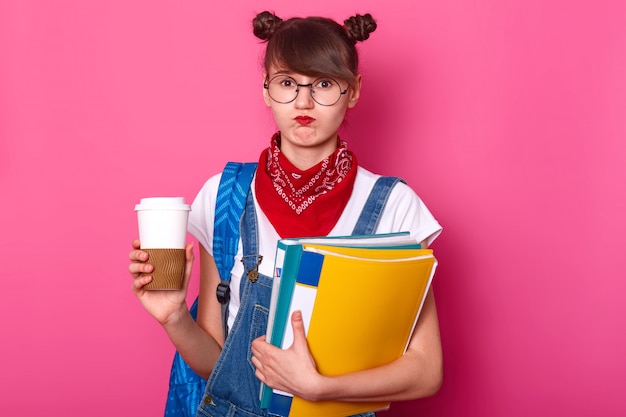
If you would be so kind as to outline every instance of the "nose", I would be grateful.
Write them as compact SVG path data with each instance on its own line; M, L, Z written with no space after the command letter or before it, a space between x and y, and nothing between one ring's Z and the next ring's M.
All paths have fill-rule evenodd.
M298 89L298 93L296 98L295 103L296 108L310 108L314 106L314 102L312 98L312 83L308 84L297 84ZM305 86L308 89L304 89Z

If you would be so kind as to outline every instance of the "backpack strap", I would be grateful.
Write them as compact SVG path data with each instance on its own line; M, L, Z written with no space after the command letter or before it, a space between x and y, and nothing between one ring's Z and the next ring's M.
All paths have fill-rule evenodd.
M381 176L377 180L372 189L358 219L352 234L357 235L374 234L379 222L381 214L386 204L392 189L398 182L406 182L402 179L397 177Z
M222 298L224 302L222 306L224 336L226 337L227 325L230 271L233 265L238 246L240 218L243 212L246 199L257 164L253 163L237 163L229 162L224 169L218 190L214 227L214 243L213 254L221 277L220 287L224 288ZM198 405L202 399L207 381L194 372L183 359L179 352L175 352L170 374L168 395L166 403L165 416L170 417L195 417ZM197 296L189 312L193 319L197 320L198 299Z
M227 322L228 314L228 306L230 298L230 279L231 271L234 265L234 258L237 253L240 234L240 223L250 186L258 163L242 163L228 162L223 171L218 190L215 209L213 248L213 256L221 279L216 292L217 298L222 307L222 320L224 340L227 336L228 330Z

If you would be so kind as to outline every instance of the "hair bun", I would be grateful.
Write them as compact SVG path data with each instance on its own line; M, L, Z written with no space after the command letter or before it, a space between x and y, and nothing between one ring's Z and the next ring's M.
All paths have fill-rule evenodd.
M355 41L363 41L369 38L370 34L376 30L377 26L376 22L370 14L366 13L365 15L360 15L358 14L349 18L344 21L344 25L346 29L348 36Z
M272 13L268 11L263 11L256 16L253 20L253 32L255 36L262 40L268 40L271 36L281 24L283 20Z

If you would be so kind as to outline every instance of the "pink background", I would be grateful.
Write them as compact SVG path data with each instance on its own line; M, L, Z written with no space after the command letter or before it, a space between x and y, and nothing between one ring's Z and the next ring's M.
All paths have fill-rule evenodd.
M320 13L340 20L356 12L371 12L379 21L379 30L361 46L364 83L361 102L349 116L343 135L366 168L402 176L416 189L446 229L434 246L441 265L435 280L445 358L445 383L434 398L395 404L384 416L626 416L625 246L626 222L626 7L623 1L496 0L476 1L322 0L301 5L285 0L219 2L124 0L1 0L0 5L0 276L0 414L10 416L58 415L155 416L162 413L173 350L164 333L133 298L127 268L131 240L137 235L134 205L144 195L182 195L191 201L204 181L230 160L255 160L275 128L261 98L260 45L250 32L250 19L265 7L285 17Z

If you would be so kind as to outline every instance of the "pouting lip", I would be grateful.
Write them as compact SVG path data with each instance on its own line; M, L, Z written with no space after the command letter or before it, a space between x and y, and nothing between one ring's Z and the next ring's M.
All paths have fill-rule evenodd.
M313 122L315 119L309 116L298 116L294 118L299 124L303 125L307 125Z

